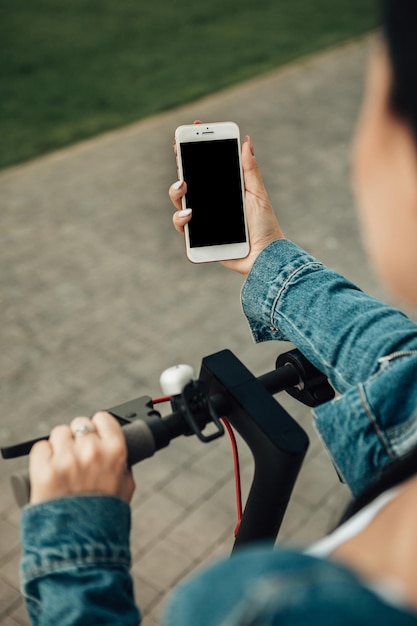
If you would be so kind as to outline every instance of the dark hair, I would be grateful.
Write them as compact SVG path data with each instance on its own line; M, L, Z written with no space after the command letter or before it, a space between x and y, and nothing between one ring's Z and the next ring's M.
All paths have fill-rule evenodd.
M390 104L393 112L406 121L411 127L417 142L417 0L381 0L381 14L383 31L386 39L393 72L393 81Z

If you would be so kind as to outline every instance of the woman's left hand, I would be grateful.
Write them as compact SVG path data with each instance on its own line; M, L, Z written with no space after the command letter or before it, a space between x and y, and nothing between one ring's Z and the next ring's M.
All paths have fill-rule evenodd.
M248 256L242 259L231 260L221 262L224 266L244 275L248 274L255 260L261 251L272 241L285 238L275 214L267 192L255 157L252 143L249 137L245 137L242 149L242 166L244 179L246 212L250 242L250 251ZM182 211L182 199L187 189L185 181L178 181L169 188L169 196L176 209L173 218L174 227L178 232L183 233L185 224L192 219L192 213L188 211ZM215 213L216 207L213 207L213 219L220 219ZM218 191L220 198L221 190Z

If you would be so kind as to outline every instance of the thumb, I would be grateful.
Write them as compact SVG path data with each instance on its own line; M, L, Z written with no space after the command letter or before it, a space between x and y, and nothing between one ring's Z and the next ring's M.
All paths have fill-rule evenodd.
M242 163L244 182L245 189L255 195L259 196L265 188L262 176L255 156L252 142L249 136L247 135L242 146Z

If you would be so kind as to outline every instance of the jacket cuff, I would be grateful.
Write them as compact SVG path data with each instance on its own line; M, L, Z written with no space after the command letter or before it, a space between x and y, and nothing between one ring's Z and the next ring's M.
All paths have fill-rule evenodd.
M248 321L253 338L257 342L269 340L291 341L281 329L276 327L273 319L278 300L287 282L296 271L305 266L312 264L322 267L322 264L294 243L286 239L279 239L268 245L258 256L242 287L241 298L243 311Z
M76 564L95 565L99 562L117 564L130 567L130 553L129 540L131 520L130 508L127 503L115 497L103 495L78 495L51 500L25 507L22 512L21 523L21 542L23 553L21 568L24 578L31 578L39 574Z

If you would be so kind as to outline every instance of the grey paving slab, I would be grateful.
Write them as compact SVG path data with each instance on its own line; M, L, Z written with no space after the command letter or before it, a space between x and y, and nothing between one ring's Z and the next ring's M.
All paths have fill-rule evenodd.
M350 139L359 105L368 41L362 40L308 59L203 100L12 169L0 172L1 274L0 377L2 408L0 439L2 446L47 433L53 425L143 394L158 395L160 371L176 363L188 362L198 370L202 356L229 347L256 375L273 368L276 355L291 346L284 344L254 345L238 302L242 279L217 265L193 266L185 260L182 238L173 232L167 188L177 178L171 145L175 126L200 118L209 121L233 119L241 126L242 135L250 133L272 200L287 235L372 293L386 298L367 268L358 233L349 182ZM155 625L165 593L182 575L231 549L234 518L231 456L226 438L212 447L190 440L176 441L164 452L135 469L138 490L133 503L133 544L135 585L145 613L145 626ZM282 530L281 539L305 544L317 538L331 526L347 497L311 428L309 410L287 397L282 402L310 433L311 447ZM25 461L1 461L0 504L0 624L28 624L18 593L18 540L19 512L9 493L8 475L25 465ZM244 491L253 471L249 454L243 452Z

